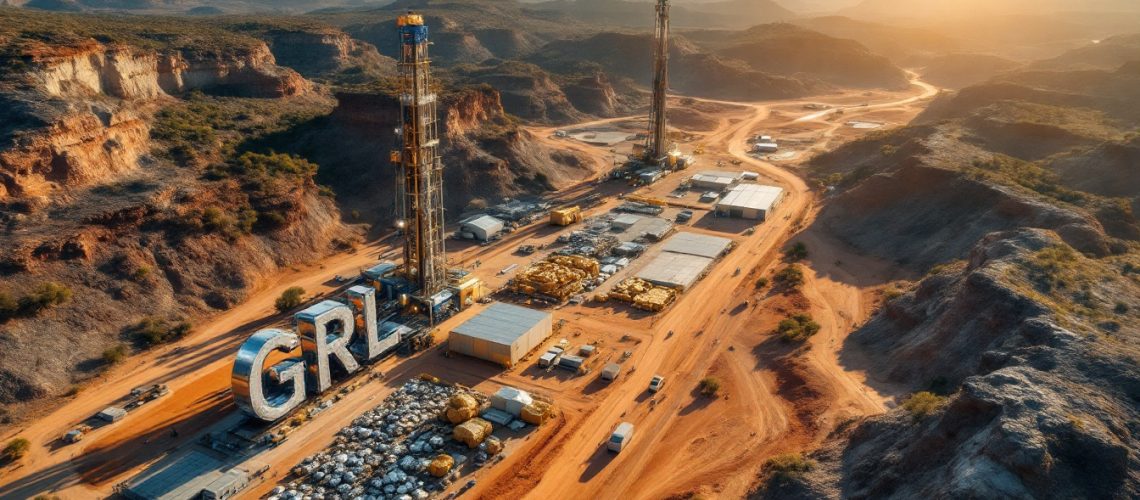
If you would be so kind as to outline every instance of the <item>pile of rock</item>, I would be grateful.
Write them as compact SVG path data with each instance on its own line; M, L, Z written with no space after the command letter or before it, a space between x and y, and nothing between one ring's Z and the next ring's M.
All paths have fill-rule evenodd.
M475 452L475 463L483 463L492 455L501 451L501 444L472 450L450 439L456 428L446 420L449 401L455 398L467 403L486 399L467 390L423 380L411 380L376 407L356 419L353 424L341 430L332 446L324 451L309 457L293 469L293 481L276 487L269 498L273 500L362 498L411 500L428 498L441 491L458 478L458 467L469 461L468 453Z

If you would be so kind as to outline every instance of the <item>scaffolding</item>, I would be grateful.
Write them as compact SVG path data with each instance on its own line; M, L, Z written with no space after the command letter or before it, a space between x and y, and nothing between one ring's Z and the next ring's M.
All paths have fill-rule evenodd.
M646 160L652 164L656 164L667 156L668 143L666 121L666 104L668 81L669 23L669 5L668 0L658 0L656 7L656 24L654 43L654 71L653 94L651 105L646 146Z
M421 15L410 13L399 17L397 22L401 48L398 64L401 108L401 125L398 133L402 140L401 149L392 152L391 161L398 165L397 187L398 224L405 234L403 274L418 290L417 295L424 299L432 297L447 286L446 254L445 249L442 162L438 152L439 146L436 83L431 74L429 54L429 31Z

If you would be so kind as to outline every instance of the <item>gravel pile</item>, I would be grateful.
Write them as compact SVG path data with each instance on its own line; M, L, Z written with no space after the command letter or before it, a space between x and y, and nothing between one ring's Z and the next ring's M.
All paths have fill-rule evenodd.
M351 425L342 429L331 447L306 459L292 471L296 480L277 486L272 492L269 500L372 499L412 500L429 498L442 491L459 477L458 467L473 457L476 463L482 464L489 458L484 446L471 451L451 438L454 427L440 418L449 400L460 389L420 380L411 380L390 396L379 406L358 417ZM458 465L442 478L433 477L428 471L431 461L442 454L452 455Z

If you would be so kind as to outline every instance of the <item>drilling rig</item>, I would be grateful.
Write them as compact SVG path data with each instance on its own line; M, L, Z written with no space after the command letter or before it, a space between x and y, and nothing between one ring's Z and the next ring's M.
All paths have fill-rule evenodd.
M649 118L648 130L645 155L645 160L651 164L657 164L668 155L668 142L666 124L666 104L668 81L669 29L669 0L658 0L656 7L656 25L654 43L654 71L653 93Z
M431 74L429 54L429 31L421 15L410 13L399 17L397 22L401 51L398 61L398 73L401 109L401 124L398 132L401 142L400 149L392 152L391 161L398 166L396 191L397 195L398 224L405 236L403 274L413 289L414 307L426 306L429 315L437 294L443 292L448 285L445 248L442 163L439 153L439 146L436 83Z

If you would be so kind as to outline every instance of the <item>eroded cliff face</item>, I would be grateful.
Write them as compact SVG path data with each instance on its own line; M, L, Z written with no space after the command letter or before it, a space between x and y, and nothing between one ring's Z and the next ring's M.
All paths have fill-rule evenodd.
M44 197L62 190L108 181L138 167L140 158L149 151L150 117L166 98L196 90L218 95L272 98L298 95L310 91L312 86L294 71L278 66L266 45L226 52L162 52L117 45L105 45L92 40L71 47L25 47L25 70L4 77L0 87L6 101L31 103L26 109L0 110L12 123L39 122L47 126L6 129L0 157L0 200L16 197ZM29 120L21 114L34 114L37 120Z

